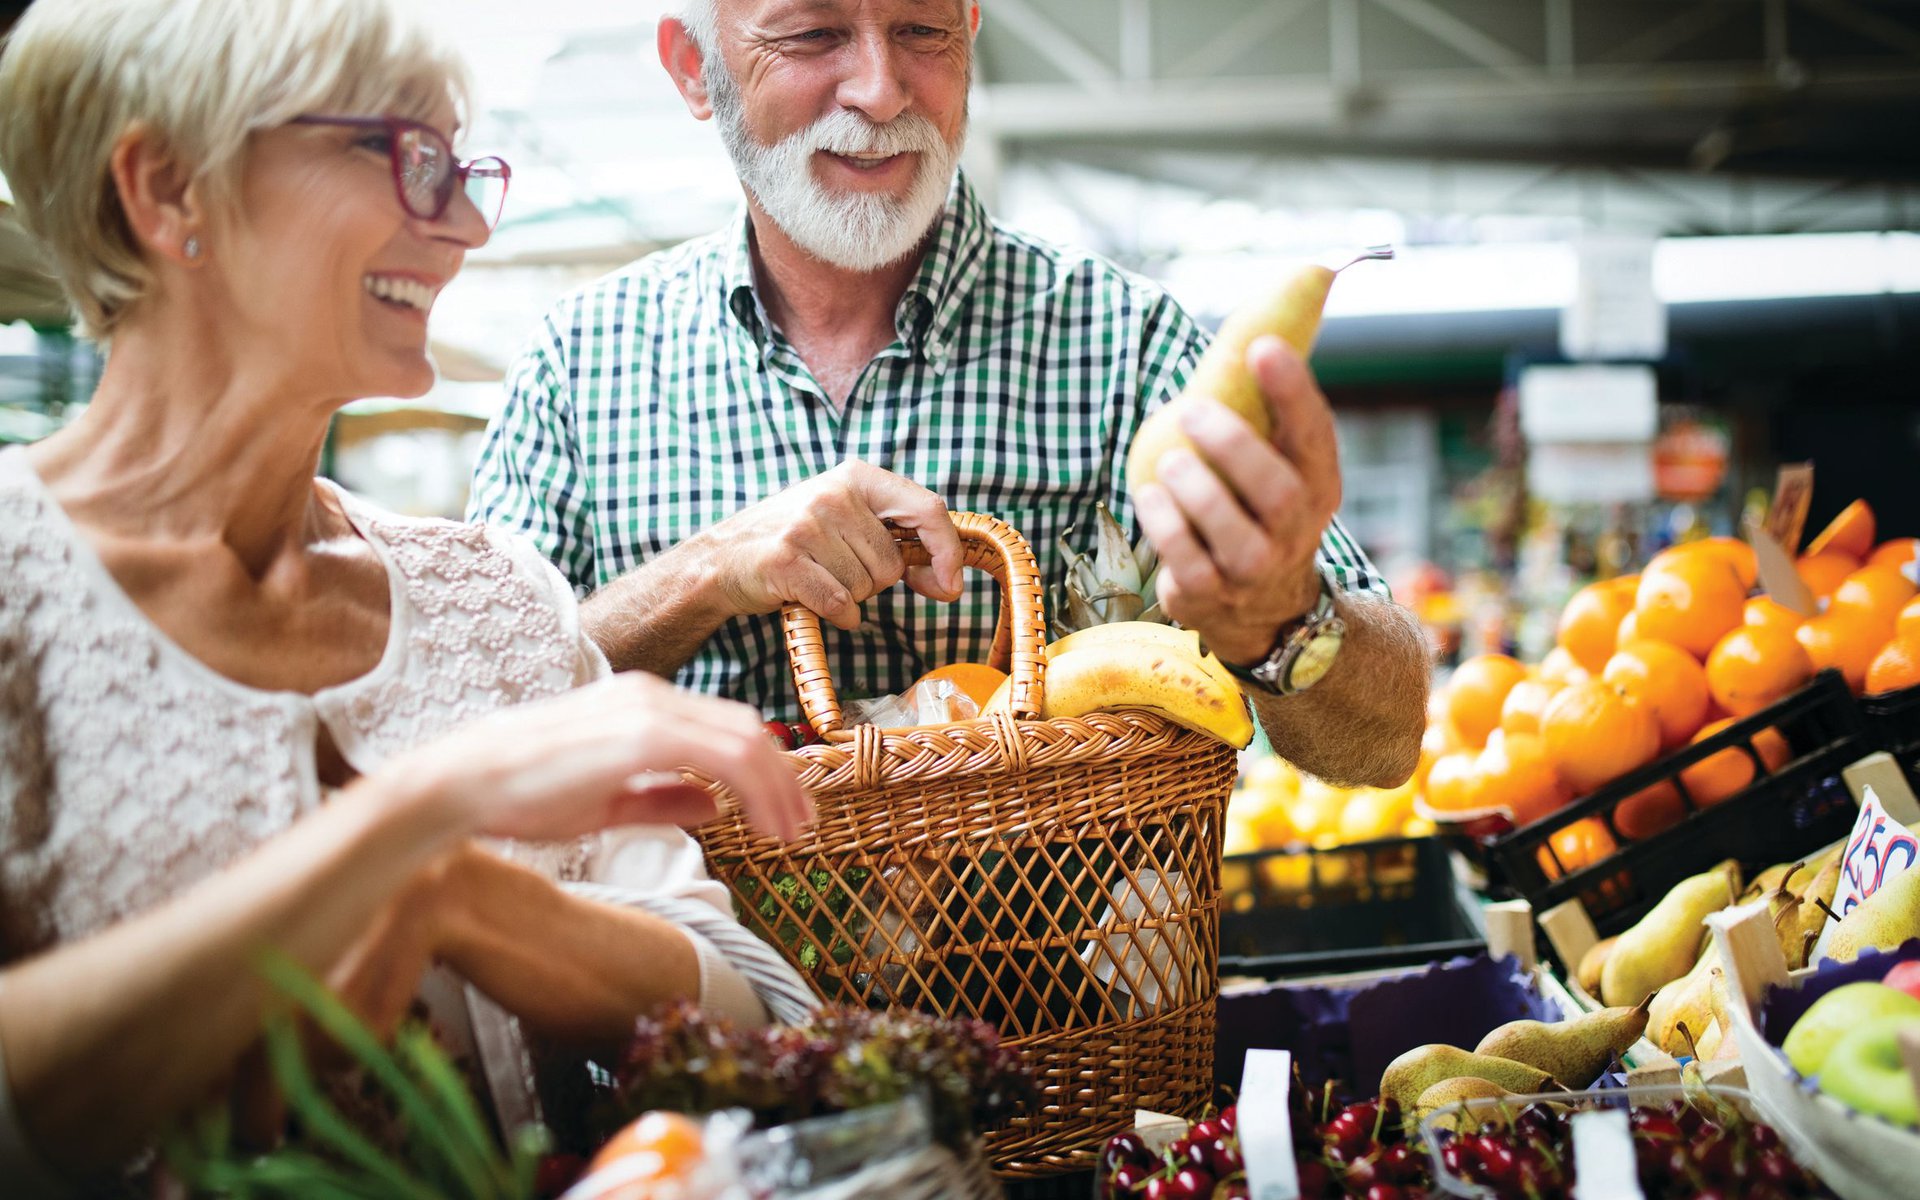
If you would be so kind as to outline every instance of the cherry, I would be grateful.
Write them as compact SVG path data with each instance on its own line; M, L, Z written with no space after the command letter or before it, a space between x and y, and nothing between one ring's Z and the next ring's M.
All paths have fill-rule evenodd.
M1221 1127L1223 1133L1230 1136L1237 1131L1237 1106L1229 1105L1218 1113L1215 1119Z
M1756 1123L1751 1128L1749 1136L1751 1144L1756 1150L1763 1151L1775 1149L1781 1145L1781 1138L1775 1129L1769 1125Z
M1141 1193L1145 1200L1173 1200L1172 1181L1163 1176L1155 1175L1147 1181Z
M1464 1177L1471 1164L1467 1152L1460 1142L1449 1142L1441 1147L1440 1158L1442 1166L1452 1175Z
M1126 1162L1112 1169L1108 1177L1111 1189L1121 1195L1132 1195L1138 1193L1155 1173L1155 1167L1141 1162Z
M1524 1108L1514 1122L1514 1131L1528 1140L1552 1141L1561 1131L1561 1119L1559 1114L1545 1104L1533 1103Z
M1206 1141L1195 1139L1189 1143L1184 1153L1184 1163L1215 1176L1230 1174L1237 1167L1229 1165L1229 1159L1237 1159L1237 1155L1223 1139L1217 1137Z
M1221 1125L1217 1117L1203 1119L1192 1124L1187 1131L1187 1136L1196 1142L1211 1142L1224 1136L1226 1131Z
M1496 1187L1503 1187L1515 1181L1517 1171L1517 1163L1512 1149L1492 1136L1482 1134L1472 1139L1472 1150L1486 1181Z
M1389 1183L1379 1183L1369 1186L1364 1193L1364 1200L1406 1200L1407 1193L1403 1188Z
M1423 1157L1405 1144L1389 1147L1381 1154L1377 1169L1381 1178L1389 1183L1398 1184L1418 1182L1424 1173L1425 1165Z
M1672 1118L1664 1114L1644 1109L1634 1109L1630 1117L1630 1126L1640 1138L1659 1141L1684 1141L1685 1137L1678 1123Z
M1786 1186L1799 1182L1801 1172L1797 1164L1783 1152L1777 1149L1768 1149L1760 1152L1753 1162L1751 1170L1752 1176L1761 1182Z
M1200 1168L1186 1167L1178 1171L1167 1194L1168 1200L1208 1200L1217 1182L1212 1174Z
M1110 1173L1124 1164L1150 1162L1152 1158L1143 1140L1136 1132L1123 1132L1108 1139L1103 1150L1102 1161Z
M1696 1144L1694 1158L1697 1169L1708 1178L1717 1181L1727 1181L1734 1178L1734 1147L1732 1137L1721 1136Z
M1297 1174L1300 1182L1301 1196L1307 1200L1325 1196L1336 1190L1334 1175L1327 1165L1319 1160L1309 1159L1296 1161Z
M1344 1110L1325 1126L1324 1134L1333 1147L1351 1152L1362 1149L1372 1142L1374 1129L1372 1118L1361 1113L1356 1107Z
M1341 1178L1342 1184L1350 1191L1362 1191L1384 1180L1378 1168L1378 1159L1370 1156L1364 1156L1352 1160L1346 1166Z

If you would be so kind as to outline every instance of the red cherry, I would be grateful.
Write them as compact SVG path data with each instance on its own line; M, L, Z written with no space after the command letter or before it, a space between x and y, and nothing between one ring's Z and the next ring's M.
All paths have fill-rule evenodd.
M1155 1168L1146 1164L1128 1161L1113 1169L1108 1177L1110 1195L1131 1196L1137 1194L1154 1174Z
M1392 1184L1378 1183L1368 1187L1364 1193L1364 1200L1406 1200L1406 1191L1400 1187Z
M1377 1168L1380 1177L1391 1183L1400 1184L1418 1182L1426 1170L1424 1157L1405 1144L1390 1147L1381 1154Z
M1210 1172L1194 1167L1185 1167L1175 1175L1167 1200L1206 1200L1213 1192L1216 1182Z
M1363 1118L1361 1114L1350 1108L1339 1113L1327 1125L1324 1132L1332 1146L1350 1152L1361 1150L1373 1141L1373 1127L1371 1118Z
M1320 1161L1310 1159L1296 1161L1296 1169L1300 1183L1301 1195L1305 1200L1311 1200L1328 1195L1336 1190L1334 1175L1327 1165Z

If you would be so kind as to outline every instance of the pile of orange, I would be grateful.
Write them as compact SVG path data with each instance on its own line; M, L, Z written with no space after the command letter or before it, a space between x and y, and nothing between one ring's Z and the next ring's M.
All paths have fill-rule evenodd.
M1593 583L1575 593L1561 613L1555 648L1536 666L1499 654L1464 661L1431 704L1419 778L1423 809L1441 816L1502 807L1523 826L1666 754L1707 739L1801 688L1819 669L1837 667L1857 693L1920 686L1920 539L1902 538L1876 543L1873 513L1856 501L1809 543L1794 565L1821 607L1809 617L1756 592L1758 571L1753 549L1735 538L1708 538L1663 551L1637 575ZM1681 773L1678 781L1696 806L1722 803L1786 762L1790 750L1778 731L1767 729L1745 746L1716 753ZM1686 811L1678 789L1666 782L1628 798L1614 811L1613 827L1623 838L1646 838L1680 822ZM1614 851L1613 838L1604 824L1588 819L1559 832L1542 866L1552 874L1586 865Z

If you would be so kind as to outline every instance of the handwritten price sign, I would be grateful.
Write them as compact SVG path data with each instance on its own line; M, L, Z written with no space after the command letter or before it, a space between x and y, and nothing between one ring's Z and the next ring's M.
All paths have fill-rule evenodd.
M1909 829L1886 813L1872 789L1868 788L1864 793L1859 814L1842 856L1840 874L1833 905L1835 912L1843 917L1892 879L1915 866L1920 857L1920 839ZM1816 958L1822 953L1836 923L1829 921L1815 949Z

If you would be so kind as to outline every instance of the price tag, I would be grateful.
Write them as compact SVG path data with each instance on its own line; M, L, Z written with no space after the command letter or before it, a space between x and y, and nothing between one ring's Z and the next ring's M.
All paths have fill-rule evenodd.
M1289 1098L1293 1070L1289 1051L1254 1049L1247 1051L1236 1109L1236 1131L1252 1200L1300 1200L1300 1186L1294 1157Z
M1837 916L1844 917L1887 882L1913 867L1920 854L1920 842L1910 830L1887 813L1871 787L1863 790L1860 812L1842 855L1839 878L1832 906ZM1828 921L1816 945L1813 958L1821 958L1838 922Z
M1572 1193L1574 1200L1644 1200L1637 1176L1637 1168L1628 1115L1625 1108L1599 1108L1575 1113L1571 1119L1572 1158L1576 1180Z

